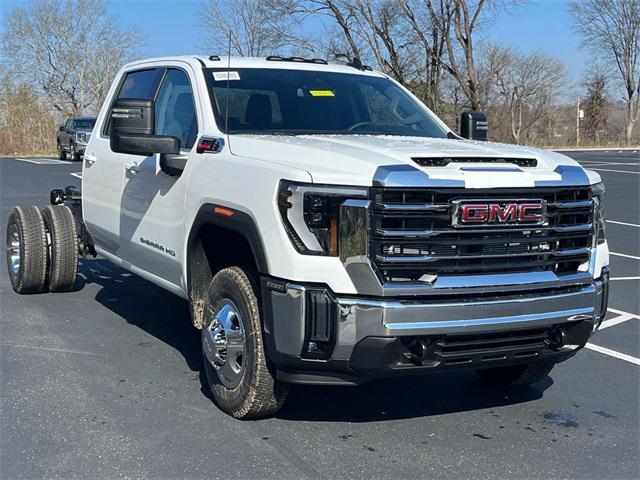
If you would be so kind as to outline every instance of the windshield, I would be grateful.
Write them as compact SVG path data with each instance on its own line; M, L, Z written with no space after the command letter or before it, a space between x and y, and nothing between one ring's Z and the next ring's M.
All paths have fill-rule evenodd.
M85 119L76 119L73 121L73 125L75 129L93 129L94 125L95 125L96 119L92 118L89 118Z
M274 69L237 69L232 71L208 69L207 74L214 111L222 130L228 133L281 134L351 134L396 135L445 138L447 133L418 103L393 82L386 78L366 75L313 71Z

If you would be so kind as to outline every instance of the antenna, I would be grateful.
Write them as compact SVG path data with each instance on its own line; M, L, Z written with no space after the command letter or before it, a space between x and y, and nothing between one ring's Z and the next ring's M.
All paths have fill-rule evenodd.
M230 75L230 68L231 46L231 32L229 31L228 47L227 68L227 77L225 107L225 131L227 135L227 141L230 143L229 137L230 139L228 128L229 104L229 97Z

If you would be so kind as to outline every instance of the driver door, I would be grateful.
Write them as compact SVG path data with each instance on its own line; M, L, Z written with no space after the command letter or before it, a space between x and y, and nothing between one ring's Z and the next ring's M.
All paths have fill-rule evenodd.
M184 215L187 175L169 175L160 169L160 154L147 157L129 156L123 170L124 174L120 216L120 234L127 241L122 246L121 257L133 264L176 285L181 286L181 255L184 238ZM155 134L174 136L180 139L180 156L188 162L193 154L192 149L198 134L198 118L191 79L185 69L168 67L161 82L155 98Z

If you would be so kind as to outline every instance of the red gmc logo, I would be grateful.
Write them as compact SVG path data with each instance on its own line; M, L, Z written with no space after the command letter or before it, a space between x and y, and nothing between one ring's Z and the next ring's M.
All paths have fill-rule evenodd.
M535 201L497 202L454 202L454 210L453 225L488 224L528 224L539 225L544 223L546 210L544 201Z

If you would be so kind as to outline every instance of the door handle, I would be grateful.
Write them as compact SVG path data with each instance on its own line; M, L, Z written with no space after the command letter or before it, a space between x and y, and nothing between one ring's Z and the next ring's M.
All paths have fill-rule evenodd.
M141 166L135 163L129 163L125 165L125 169L129 172L133 174L136 174L141 171Z
M91 154L85 154L84 157L85 163L86 161L87 166L91 166L92 165L96 162L97 158L97 157Z

